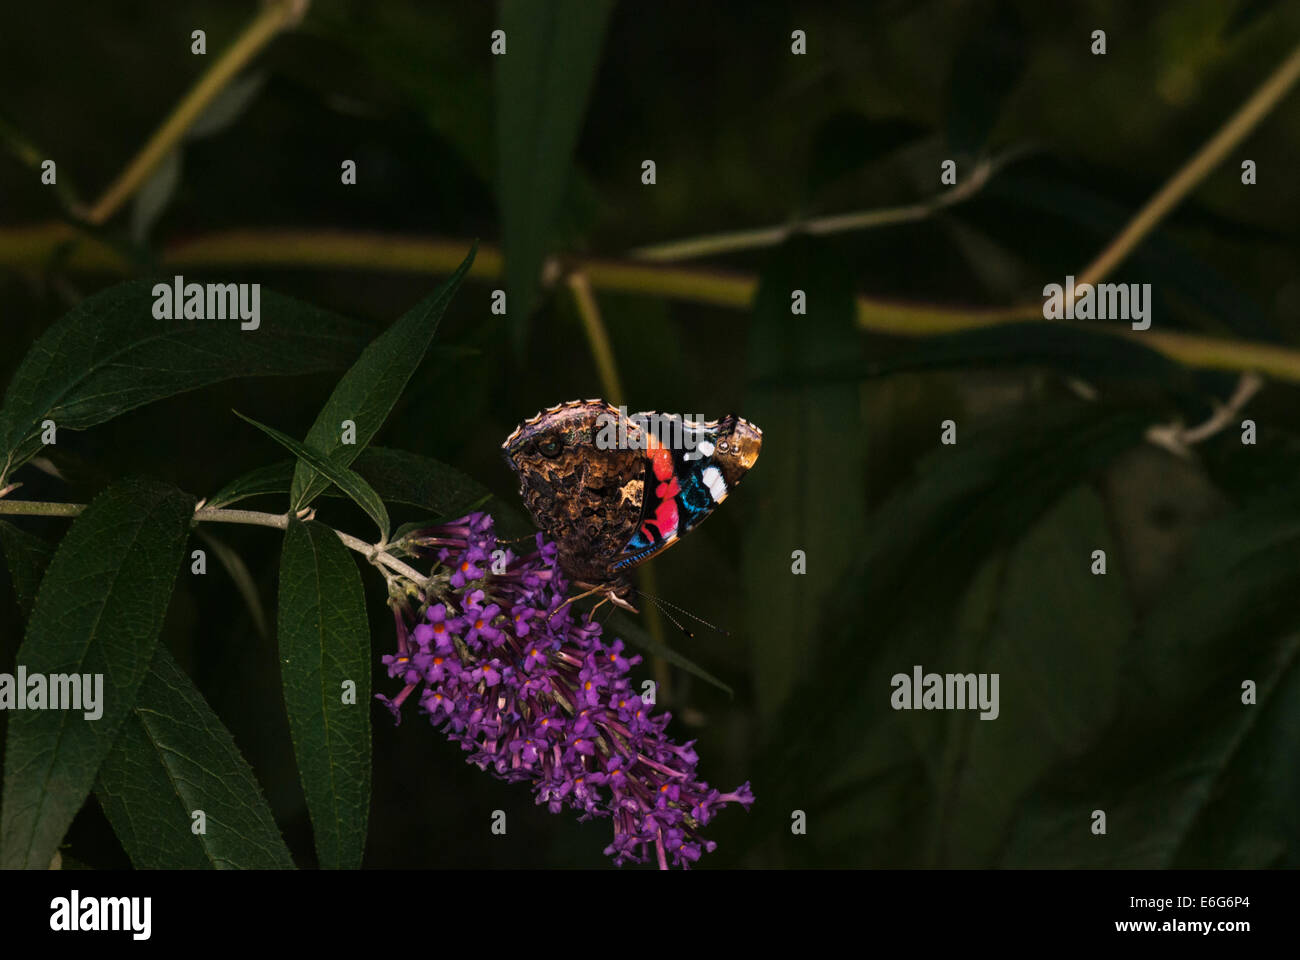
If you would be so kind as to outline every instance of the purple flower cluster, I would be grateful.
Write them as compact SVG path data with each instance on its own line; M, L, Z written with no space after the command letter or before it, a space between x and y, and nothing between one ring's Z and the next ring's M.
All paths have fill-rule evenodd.
M461 520L409 534L405 542L438 560L424 587L393 600L398 652L382 658L391 677L405 684L394 698L378 695L399 721L401 706L416 690L421 711L470 754L468 761L508 781L530 781L537 800L557 814L566 806L582 811L580 818L612 817L615 837L605 851L617 862L647 862L652 850L659 867L687 866L717 846L699 833L725 803L736 802L747 808L754 801L748 782L726 794L695 778L697 755L690 741L679 746L664 734L671 715L657 714L632 689L628 673L642 658L625 654L622 641L604 642L600 625L579 620L564 599L568 586L556 564L556 547L537 534L536 551L523 557L497 547L491 516L478 512Z

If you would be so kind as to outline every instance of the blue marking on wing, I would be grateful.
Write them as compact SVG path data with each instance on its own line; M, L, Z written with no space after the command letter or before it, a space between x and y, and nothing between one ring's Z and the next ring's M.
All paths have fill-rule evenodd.
M685 469L678 474L679 493L678 498L679 522L680 534L692 528L710 512L714 506L711 494L703 482L702 477L705 461L701 460L685 464Z
M678 482L679 492L675 498L678 510L677 540L692 529L717 506L701 476L713 458L685 459L685 450L673 450L674 471ZM620 559L612 564L612 569L618 570L632 566L656 554L675 540L652 539L653 535L648 536L643 529L638 528L623 548ZM645 517L652 518L659 501L655 499L646 503Z
M633 565L650 556L651 556L664 546L663 542L617 561L612 565L612 569L617 570Z

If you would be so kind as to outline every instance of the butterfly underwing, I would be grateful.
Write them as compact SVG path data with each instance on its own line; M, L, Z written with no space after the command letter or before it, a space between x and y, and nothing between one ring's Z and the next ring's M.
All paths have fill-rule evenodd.
M706 518L726 498L756 461L762 444L762 431L734 414L709 422L650 412L630 414L601 400L570 401L547 409L520 424L501 445L507 462L519 477L522 500L543 533L557 544L559 567L577 587L632 611L631 586L625 573L669 548Z

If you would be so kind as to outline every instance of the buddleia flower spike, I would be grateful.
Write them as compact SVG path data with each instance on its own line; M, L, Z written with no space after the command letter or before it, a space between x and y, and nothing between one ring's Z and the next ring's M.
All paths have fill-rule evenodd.
M605 851L617 863L655 861L660 868L687 867L716 846L702 831L722 807L735 802L747 809L754 799L748 782L725 794L697 778L694 742L676 743L666 733L670 717L634 693L628 673L642 658L626 654L621 640L606 640L600 624L579 619L563 601L569 585L557 563L557 547L537 533L534 550L522 556L498 548L491 516L479 512L450 523L417 531L403 539L409 551L435 559L430 580L393 598L397 651L382 658L390 677L403 685L393 697L377 695L399 721L406 702L413 697L431 722L468 753L468 761L504 780L529 782L537 802L556 814L567 808L578 811L581 819L609 818L614 837Z

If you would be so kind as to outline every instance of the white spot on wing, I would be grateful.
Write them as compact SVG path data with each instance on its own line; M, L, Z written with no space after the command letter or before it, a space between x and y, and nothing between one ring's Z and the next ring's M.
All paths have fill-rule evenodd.
M710 465L702 472L701 479L708 488L714 502L720 502L727 496L727 486L718 468Z

